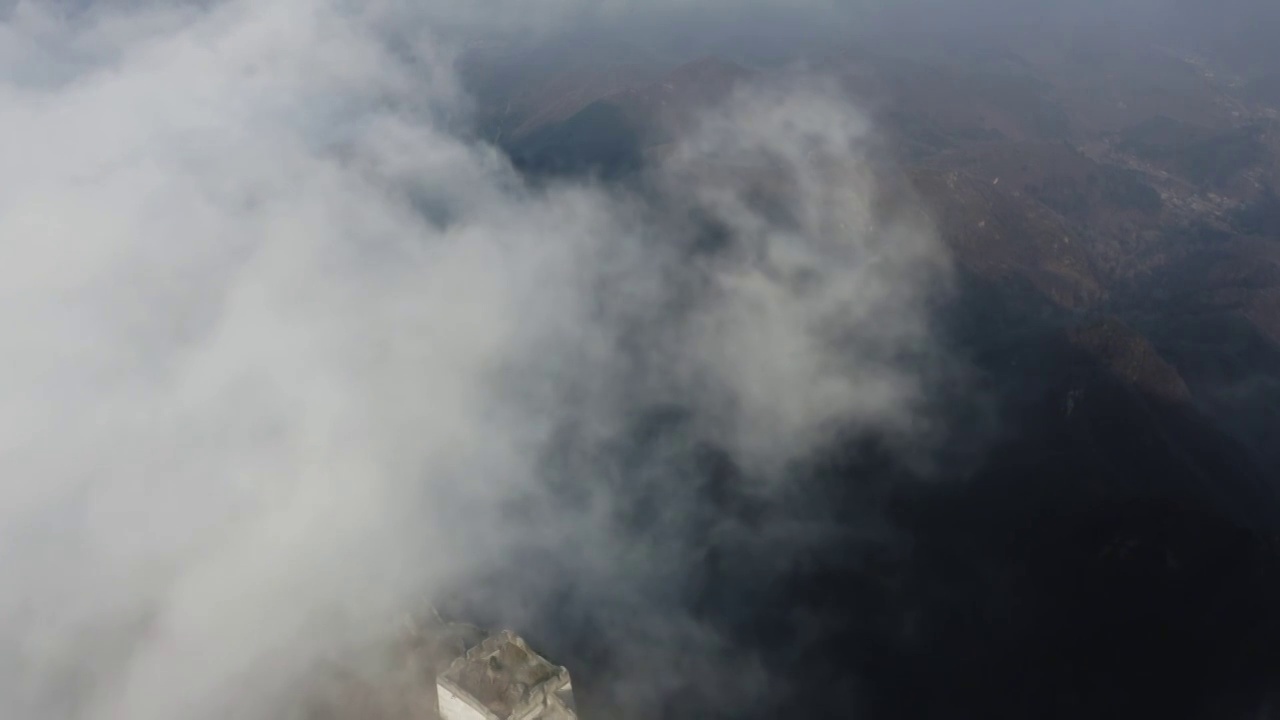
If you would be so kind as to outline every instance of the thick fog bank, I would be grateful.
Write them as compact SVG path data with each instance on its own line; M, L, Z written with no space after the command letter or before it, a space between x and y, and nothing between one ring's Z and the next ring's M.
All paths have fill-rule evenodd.
M926 220L877 210L877 179L862 158L869 129L860 113L821 85L745 88L693 129L654 177L661 192L641 198L584 181L530 189L497 150L465 134L469 101L451 71L456 45L433 28L455 6L286 0L270 3L52 5L23 1L4 11L0 98L3 357L0 474L0 695L8 718L269 717L293 706L313 665L338 650L391 636L396 618L531 549L551 553L545 583L591 589L598 612L639 618L647 633L626 638L639 687L614 687L641 710L665 699L653 669L699 673L709 685L736 686L751 657L718 662L728 642L672 601L633 614L628 604L661 597L722 516L657 450L646 451L621 486L605 457L649 407L676 406L685 417L670 457L699 442L727 454L759 498L787 492L787 467L841 432L877 432L900 452L927 455L928 386L938 362L927 308L946 287L947 261ZM750 201L766 181L728 168L766 166L782 203L767 212ZM720 229L723 245L713 253L690 253L708 221ZM655 525L640 543L624 526L639 514ZM569 457L549 461L567 431L574 437Z

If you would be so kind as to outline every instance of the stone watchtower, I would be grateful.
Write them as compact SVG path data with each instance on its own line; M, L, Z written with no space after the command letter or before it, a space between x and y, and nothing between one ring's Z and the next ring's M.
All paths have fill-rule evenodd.
M437 676L437 706L440 720L577 720L568 670L552 664L532 650L522 639L508 631L501 631L487 638L455 660Z

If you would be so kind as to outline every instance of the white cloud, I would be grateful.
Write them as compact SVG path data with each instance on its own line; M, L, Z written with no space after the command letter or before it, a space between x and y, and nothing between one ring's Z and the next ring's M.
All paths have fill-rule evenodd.
M494 150L451 132L450 119L466 103L420 13L411 3L281 0L171 9L148 5L73 16L21 1L1 27L0 112L0 354L0 711L7 718L158 719L270 715L274 698L328 645L370 632L465 572L495 565L516 541L497 519L506 499L538 491L537 462L548 434L563 417L583 412L605 430L623 423L638 391L682 399L702 415L705 432L762 463L804 450L815 433L840 420L895 425L912 412L913 373L894 369L893 357L925 341L922 306L937 249L927 232L904 226L867 234L875 185L854 141L867 131L846 106L821 94L746 96L689 140L666 182L729 225L740 250L704 266L684 267L662 207L589 185L527 190ZM794 182L796 223L779 226L744 204L741 185L688 177L707 152L750 153L772 151ZM647 359L648 385L627 386L637 365L618 322L631 316L670 326ZM669 319L656 307L693 276L707 289ZM610 526L599 520L593 552L610 557ZM797 153L812 138L820 160Z

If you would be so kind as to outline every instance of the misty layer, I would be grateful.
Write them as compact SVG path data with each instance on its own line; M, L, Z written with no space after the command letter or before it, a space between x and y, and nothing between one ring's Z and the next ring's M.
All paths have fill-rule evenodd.
M51 61L5 52L0 100L0 262L5 369L0 390L0 715L17 718L152 719L268 716L290 702L306 671L334 649L383 638L397 617L534 547L561 555L547 584L610 586L594 597L622 611L630 598L661 595L689 548L677 532L637 545L615 511L630 498L596 458L653 406L674 405L689 418L680 442L714 444L772 493L783 467L842 430L877 431L908 439L925 416L922 383L932 363L926 307L946 276L943 254L923 220L873 211L880 188L865 155L866 121L822 84L741 89L679 141L638 195L572 181L530 190L494 149L453 130L467 104L452 77L448 56L396 2L360 10L320 0L58 15L36 3L21 3L4 19L3 36L53 53ZM662 617L661 632L630 640L637 662L710 668L722 640L690 618ZM624 478L663 489L657 513L681 523L713 513L654 452ZM623 691L656 702L662 685ZM554 450L575 459L548 463Z

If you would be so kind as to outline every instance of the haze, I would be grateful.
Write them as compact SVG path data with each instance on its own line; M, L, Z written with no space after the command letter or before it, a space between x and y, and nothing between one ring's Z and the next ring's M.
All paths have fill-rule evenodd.
M1280 320L1276 34L1280 15L1272 3L1238 0L1206 10L1186 2L688 2L230 0L183 2L0 2L0 513L0 717L36 720L323 717L312 701L325 668L344 667L379 693L401 693L379 648L396 646L405 619L435 606L463 620L518 629L573 671L585 717L784 717L793 711L878 717L971 717L1265 716L1280 660L1261 640L1277 634L1276 554ZM1186 662L1111 686L1080 668L1149 653ZM1132 537L1160 561L1110 574L1089 564ZM1174 651L1138 631L1088 632L1137 615L1192 637ZM1013 639L1025 634L1077 663L1064 670ZM1114 579L1176 568L1184 575L1131 586ZM350 717L397 717L393 698ZM963 675L965 665L988 669L988 686ZM1098 597L1069 594L1103 576Z

